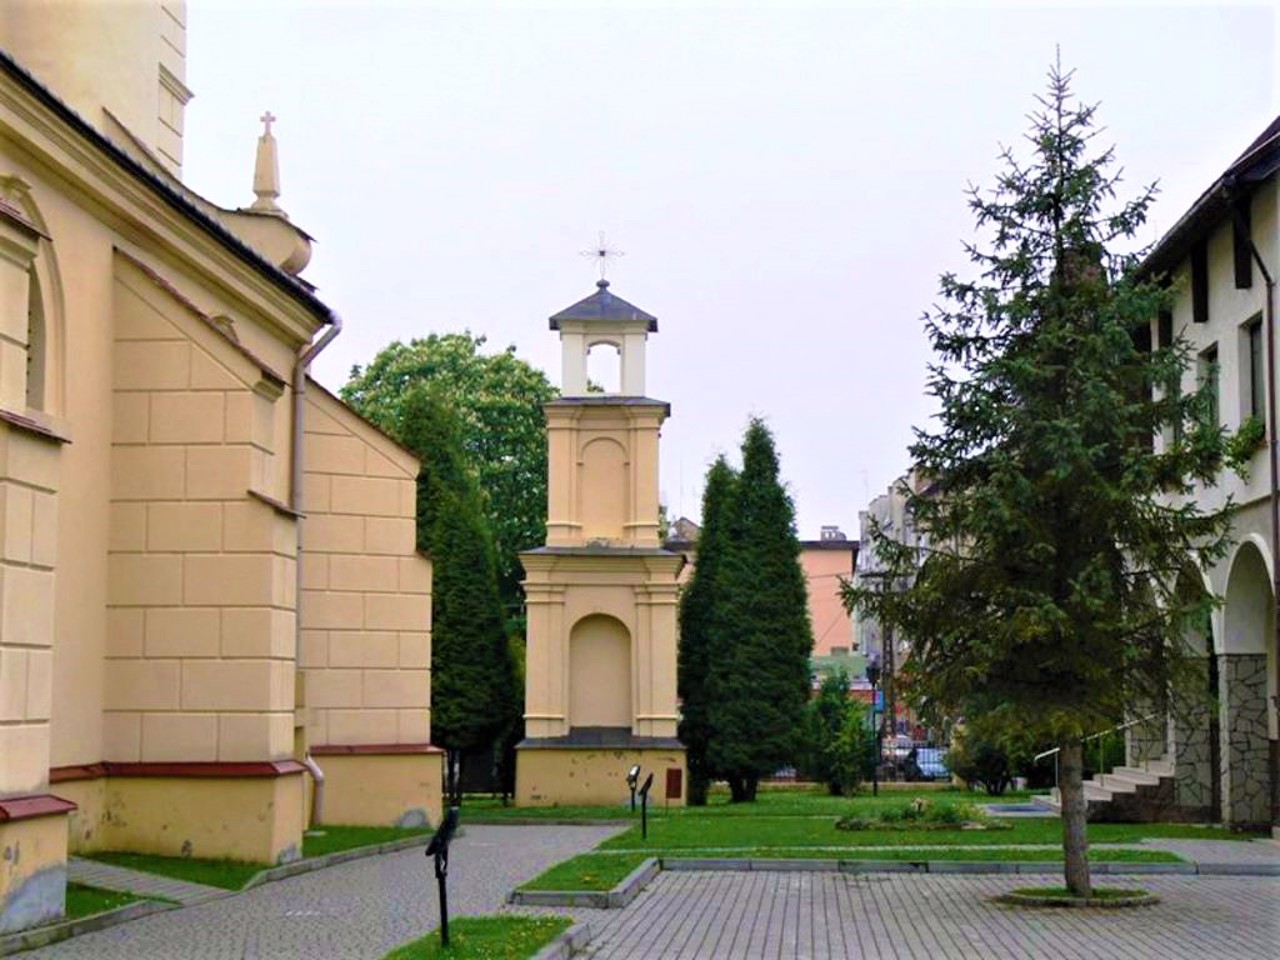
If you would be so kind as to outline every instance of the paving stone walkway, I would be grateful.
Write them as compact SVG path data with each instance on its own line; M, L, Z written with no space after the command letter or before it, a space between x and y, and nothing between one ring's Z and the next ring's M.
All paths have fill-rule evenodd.
M168 911L20 955L23 960L289 960L377 960L397 945L420 936L439 924L435 883L421 847L346 863L176 910ZM555 863L588 849L621 830L617 827L579 826L472 826L456 839L452 852L449 883L451 916L494 912L501 909L508 891Z
M992 897L1019 886L1061 884L1060 874L1042 877L851 875L808 873L671 873L662 873L630 906L620 911L574 911L597 929L586 956L611 960L837 960L973 960L1078 960L1081 956L1109 960L1275 960L1280 939L1280 879L1209 877L1108 878L1104 886L1138 884L1159 894L1160 905L1120 911L1009 908L992 902Z
M228 891L215 887L192 883L86 859L74 857L68 861L68 881L116 891L123 891L146 897L158 897L184 905L193 905L227 895Z
M1013 909L992 903L991 897L1018 886L1060 884L1061 876L854 875L804 872L662 873L627 909L610 911L580 909L521 911L566 913L591 924L595 934L588 956L612 960L773 960L947 960L951 958L1075 960L1083 956L1120 960L1215 960L1275 960L1280 939L1280 877L1107 877L1100 885L1140 885L1161 894L1158 906L1118 912ZM378 960L390 949L438 925L434 883L421 847L343 864L225 897L222 891L77 860L72 863L73 880L134 890L149 882L155 894L194 904L20 955L28 960L232 960ZM507 892L553 863L586 850L623 829L616 826L471 826L455 842L450 881L451 916L501 911ZM1278 861L1280 849L1274 844L1191 840L1149 841L1201 862L1252 864Z

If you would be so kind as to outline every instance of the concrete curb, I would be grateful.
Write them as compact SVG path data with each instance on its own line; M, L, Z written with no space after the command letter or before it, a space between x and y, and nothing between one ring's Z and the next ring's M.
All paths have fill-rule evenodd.
M21 932L0 936L0 956L5 956L49 945L84 934L94 932L157 913L180 908L179 904L148 900L129 904L119 908L74 920L66 921Z
M995 897L997 902L1012 906L1053 908L1060 909L1100 909L1109 910L1138 908L1158 904L1161 900L1159 896L1144 891L1139 895L1122 898L1103 898L1069 899L1061 897L1041 896L1012 892Z
M770 872L783 871L834 872L854 874L891 873L992 875L1057 873L1062 863L1051 861L963 861L955 860L921 861L830 859L803 860L767 859L724 859L662 858L662 870L683 871ZM1215 872L1188 862L1104 862L1090 864L1091 872L1100 875L1174 874L1181 875L1211 874ZM1280 864L1258 865L1266 870L1247 864L1222 864L1224 875L1280 875Z
M563 818L488 818L482 816L468 818L467 823L474 825L499 826L580 826L584 825L599 826L631 827L637 825L638 821L627 819L585 819Z
M317 857L297 860L274 867L264 869L252 877L237 891L228 891L234 893L244 892L266 883L290 878L342 863L377 855L396 852L420 846L425 847L432 837L429 833L369 846L353 848Z
M631 903L640 892L662 870L662 863L656 858L647 858L617 885L608 891L571 891L513 890L508 896L508 904L533 907L580 907L598 909L619 909Z
M572 926L535 955L531 960L566 960L585 949L592 938L592 932L588 923L579 923Z

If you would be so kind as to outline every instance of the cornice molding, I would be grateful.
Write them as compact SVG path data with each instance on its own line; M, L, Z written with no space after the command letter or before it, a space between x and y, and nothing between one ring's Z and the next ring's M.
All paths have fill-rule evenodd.
M230 234L222 235L197 216L194 206L129 168L138 164L113 145L109 150L76 130L7 73L0 73L0 136L34 166L67 189L81 206L95 213L125 240L172 261L177 268L200 277L238 303L281 337L296 344L306 343L328 318L328 309L296 281L292 281Z

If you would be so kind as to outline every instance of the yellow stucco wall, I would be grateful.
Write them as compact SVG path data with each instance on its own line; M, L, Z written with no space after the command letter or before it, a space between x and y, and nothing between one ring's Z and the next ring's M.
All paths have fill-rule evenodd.
M304 462L301 665L307 677L308 740L314 746L332 745L425 744L430 742L430 667L431 565L415 551L417 461L316 386L308 391Z
M0 823L0 935L38 924L58 920L62 913L66 881L67 835L66 819L60 815Z
M98 849L126 850L163 855L234 859L271 864L299 858L304 820L303 775L295 774L289 776L205 778L181 777L108 777L105 789L106 800Z
M275 457L274 409L283 386L185 308L130 261L118 257L114 295L115 329L108 612L104 683L103 758L109 761L200 762L284 759L292 755L295 639L295 521L253 494L270 489Z
M641 765L641 781L653 772L654 782L649 795L651 806L684 806L687 787L687 774L684 749L560 749L539 747L518 750L516 801L519 806L606 805L629 803L630 795L625 776L632 765ZM680 770L681 797L667 800L665 793L667 770Z
M616 620L630 637L627 687L614 695L618 701L630 702L630 716L625 724L635 736L675 737L678 718L676 704L677 591L676 578L682 559L679 555L656 553L639 556L529 553L521 556L526 570L528 633L526 672L526 735L537 738L566 736L574 723L572 682L577 676L582 683L602 683L601 670L618 679L612 657L607 665L573 660L572 632L587 618L603 616ZM598 692L589 697L578 696L578 704L600 699ZM577 725L605 725L597 719Z
M326 777L324 823L379 826L439 824L442 812L443 754L434 752L413 754L351 755L321 755L316 758L322 766Z

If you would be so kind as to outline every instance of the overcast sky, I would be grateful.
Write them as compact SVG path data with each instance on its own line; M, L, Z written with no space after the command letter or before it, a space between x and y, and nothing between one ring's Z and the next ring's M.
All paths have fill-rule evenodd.
M906 445L932 408L922 389L928 352L919 317L935 298L939 273L968 269L960 244L973 230L964 187L992 184L1000 144L1018 142L1058 44L1081 98L1094 102L1132 188L1159 179L1163 190L1146 241L1167 229L1277 112L1277 17L1272 6L977 5L929 9L920 5L623 3L479 4L190 0L185 180L224 207L249 205L259 115L275 112L285 210L318 241L306 276L347 324L312 372L332 389L392 340L471 329L560 379L558 343L546 317L594 291L595 264L579 255L603 232L626 255L609 266L612 291L660 318L660 332L648 342L648 394L673 404L663 435L661 491L673 515L698 516L703 473L716 453L735 453L749 415L761 415L774 431L803 539L832 522L856 537L858 511L907 467Z

